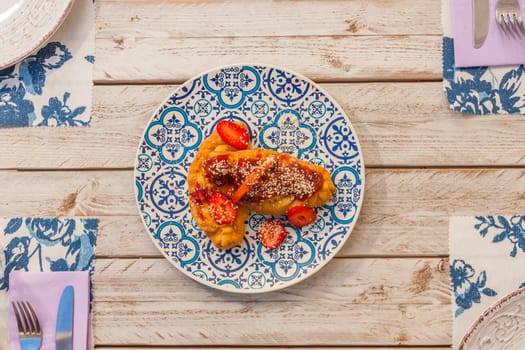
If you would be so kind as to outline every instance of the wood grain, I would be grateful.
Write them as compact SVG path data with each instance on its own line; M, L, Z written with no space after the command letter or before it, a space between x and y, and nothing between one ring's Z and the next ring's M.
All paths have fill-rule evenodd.
M152 346L144 347L122 347L124 346L114 347L99 346L95 349L100 350L173 350L221 350L225 348L221 347L194 347L164 346L160 348ZM406 347L395 346L391 347L374 347L375 350L450 350L452 347ZM289 349L296 350L324 350L328 347L285 347L277 346L271 348L274 350ZM256 347L228 347L228 349L235 350L261 350L266 348ZM337 350L370 350L370 347L363 348L361 347L345 347L337 346Z
M98 258L95 263L94 296L95 302L138 302L142 301L157 302L176 302L180 300L191 302L220 300L226 302L242 301L249 302L261 301L270 302L300 302L308 300L314 303L323 303L328 300L333 303L344 302L359 304L409 304L416 300L420 304L450 304L449 278L448 273L449 264L447 258L394 258L390 259L372 258L339 258L333 260L313 276L292 287L269 293L250 295L226 293L212 288L201 288L201 284L184 275L164 258L141 259L127 258ZM146 276L151 283L143 283ZM400 273L392 276L393 269Z
M97 5L97 38L111 38L117 33L136 36L195 38L209 37L310 36L402 35L413 34L441 35L442 31L440 17L440 3L432 0L387 0L312 0L290 1L253 0L248 3L244 0L204 1L173 0L169 1L133 0L98 0Z
M418 169L410 170L372 169L367 171L364 206L355 229L340 253L341 257L362 256L446 256L448 252L448 216L453 215L475 215L525 212L525 169ZM98 256L115 257L160 256L147 235L138 215L133 192L133 175L131 171L86 171L24 172L8 171L0 172L0 182L10 184L0 188L0 212L5 216L99 216L101 227L97 251Z
M210 346L202 347L181 347L177 346L169 347L162 347L160 348L152 346L144 347L145 346L123 347L122 346L116 347L97 346L96 349L99 350L162 350L170 349L179 350L224 350L224 347L208 347ZM450 350L452 347L426 347L422 348L416 347L408 347L396 346L394 347L374 347L378 350ZM276 346L271 349L274 350L285 350L283 349L291 350L324 350L327 348L321 347L292 347L288 346L284 347ZM339 347L331 348L335 350L370 350L370 347L363 348L359 347L348 347L343 346ZM254 347L233 347L229 346L228 349L241 350L261 350L266 348Z
M254 295L231 294L200 286L177 271L163 259L130 260L124 259L98 259L96 263L94 324L96 344L159 345L243 345L249 340L249 345L378 345L383 344L448 345L451 331L448 261L439 259L336 259L312 277L297 285L274 293ZM143 283L146 275L149 283Z
M220 65L243 62L273 64L297 71L317 81L437 80L441 78L441 50L440 7L438 2L429 0L415 2L407 0L398 1L368 0L351 1L335 0L327 1L313 0L294 2L251 1L248 5L238 1L188 2L184 1L158 2L132 1L97 1L97 34L96 47L97 59L93 78L99 83L132 82L182 82L201 72Z
M297 72L318 82L387 81L440 80L442 76L441 49L442 41L441 36L428 36L406 35L400 36L310 37L190 38L155 38L116 34L111 38L99 38L96 42L97 59L93 74L96 83L181 83L203 72L223 65L244 63L273 65Z
M467 116L448 110L440 83L351 83L347 84L325 84L321 85L342 107L351 121L359 138L367 167L484 166L525 166L525 154L520 146L525 132L525 118L518 116ZM148 122L154 112L176 87L172 85L128 85L124 86L96 86L94 90L94 121L90 128L34 128L0 129L0 148L4 151L0 160L0 169L51 169L132 168L137 147Z

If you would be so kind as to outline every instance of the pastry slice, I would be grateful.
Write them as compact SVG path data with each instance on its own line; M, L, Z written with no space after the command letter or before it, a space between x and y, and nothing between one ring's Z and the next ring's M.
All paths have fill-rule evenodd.
M230 144L231 136L225 140L216 129L202 144L189 170L188 179L191 212L197 224L218 248L230 248L241 243L245 233L245 222L251 211L271 215L279 215L286 214L290 208L298 206L311 208L323 205L333 196L335 189L330 173L324 168L282 153L264 149L246 149L240 150Z

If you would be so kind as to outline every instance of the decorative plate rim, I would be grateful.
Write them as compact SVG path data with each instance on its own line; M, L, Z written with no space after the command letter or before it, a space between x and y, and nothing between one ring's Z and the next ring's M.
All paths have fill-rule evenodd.
M521 288L512 292L511 292L497 301L497 302L485 310L476 320L472 325L467 332L463 337L458 347L458 350L465 350L465 346L468 345L468 342L480 326L492 313L496 312L502 308L506 304L516 298L521 296L525 296L525 288Z
M0 54L0 70L16 64L30 55L46 43L56 32L72 9L75 0L55 0L51 3L47 0L30 0L30 3L36 3L40 2L47 5L51 4L60 5L60 9L59 14L51 20L47 21L50 25L45 27L43 34L36 34L41 32L35 32L36 26L31 23L31 21L23 21L23 28L27 28L31 34L28 40L33 43L25 45L24 49L18 50L16 54L6 55ZM11 26L7 26L5 32L0 29L0 37L3 35L8 38L11 31ZM24 16L32 16L34 11L30 11ZM3 50L6 52L11 52L11 50ZM19 29L23 32L25 30ZM41 37L37 40L36 40L39 36Z
M195 282L207 287L224 292L239 294L260 294L273 292L287 288L297 284L314 275L326 266L338 253L346 243L347 239L352 233L359 218L366 191L365 176L365 164L361 144L349 117L346 112L336 100L325 89L321 87L311 79L305 76L287 68L285 69L273 64L246 62L239 62L225 64L213 67L196 74L180 83L176 88L172 90L166 98L156 107L144 128L134 159L133 178L134 183L139 154L141 154L140 148L140 144L144 138L144 133L148 126L159 112L165 106L174 94L175 94L189 82L193 81L205 75L224 68L246 66L256 66L280 70L290 73L304 80L316 88L326 96L330 98L331 102L337 107L348 122L354 135L356 135L355 141L358 147L361 166L359 173L361 184L361 194L357 203L357 209L353 221L349 224L345 224L348 228L348 233L339 246L335 248L329 258L320 262L316 269L299 277L282 284L267 288L259 289L237 288L226 288L222 285L207 282L197 278L187 271L174 263L164 250L159 248L157 240L150 234L148 236L156 248L171 265ZM134 199L139 216L142 215L137 198L138 194L137 186L133 186L134 190ZM147 233L150 232L145 222L141 217L141 222Z

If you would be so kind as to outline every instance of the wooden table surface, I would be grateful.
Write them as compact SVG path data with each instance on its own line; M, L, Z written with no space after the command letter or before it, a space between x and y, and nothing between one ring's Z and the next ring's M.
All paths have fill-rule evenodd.
M100 218L94 286L94 336L97 349L205 348L226 346L295 347L329 346L384 349L392 347L449 349L452 342L452 308L448 272L448 221L450 215L525 213L525 117L515 116L466 116L450 111L443 94L441 52L442 35L439 0L304 0L298 1L96 0L96 53L93 120L91 128L35 128L0 130L0 182L0 216L91 216ZM362 145L366 167L366 185L364 206L355 229L338 256L316 275L292 287L268 294L250 295L230 294L207 288L186 277L161 256L143 228L135 202L133 188L133 166L136 149L147 122L157 107L180 83L204 71L225 64L242 62L275 64L302 74L321 84L343 107L355 128Z

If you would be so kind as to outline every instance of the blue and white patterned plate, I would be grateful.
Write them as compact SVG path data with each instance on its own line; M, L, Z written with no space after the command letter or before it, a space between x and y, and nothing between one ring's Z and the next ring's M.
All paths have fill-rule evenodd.
M168 260L187 275L208 286L229 291L244 293L255 293L281 289L304 279L320 269L338 252L352 231L361 207L364 189L364 173L362 156L357 137L342 108L329 96L311 81L301 76L275 67L252 65L235 65L213 70L186 82L175 91L153 116L146 128L138 150L135 167L135 183L138 206L144 223L155 244ZM247 220L247 232L243 244L228 250L217 249L197 226L191 215L188 204L187 173L201 142L213 131L216 124L220 119L239 120L247 124L252 136L253 147L277 150L323 166L331 172L336 189L333 199L323 207L317 209L318 219L315 223L302 229L287 226L288 235L284 243L275 250L266 250L256 239L256 228L264 217L254 213Z

